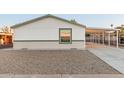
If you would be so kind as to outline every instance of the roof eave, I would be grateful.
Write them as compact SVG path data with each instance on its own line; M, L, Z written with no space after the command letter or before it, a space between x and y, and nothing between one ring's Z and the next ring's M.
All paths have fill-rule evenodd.
M16 24L10 27L14 29L15 28L17 28L24 25L34 22L38 20L39 20L50 17L55 18L59 20L61 20L69 23L75 25L80 26L86 28L86 26L78 23L73 23L68 20L58 17L57 17L49 14L41 17L40 17L27 21L17 24Z

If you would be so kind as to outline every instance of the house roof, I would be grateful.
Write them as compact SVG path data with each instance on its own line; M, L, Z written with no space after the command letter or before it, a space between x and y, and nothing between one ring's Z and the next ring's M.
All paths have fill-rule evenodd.
M16 24L10 27L13 28L17 28L27 24L35 22L39 20L41 20L45 18L49 18L49 17L57 19L71 24L79 26L86 28L86 26L78 23L76 22L72 22L68 20L62 18L49 14L44 16L43 16L30 20L17 24Z

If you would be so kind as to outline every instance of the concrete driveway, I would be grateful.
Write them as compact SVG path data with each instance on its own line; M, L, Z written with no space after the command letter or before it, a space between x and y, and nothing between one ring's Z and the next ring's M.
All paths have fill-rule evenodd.
M121 48L116 49L118 48L107 47L105 48L89 48L88 50L94 54L105 62L110 65L121 73L123 73L124 75L124 49L119 49Z

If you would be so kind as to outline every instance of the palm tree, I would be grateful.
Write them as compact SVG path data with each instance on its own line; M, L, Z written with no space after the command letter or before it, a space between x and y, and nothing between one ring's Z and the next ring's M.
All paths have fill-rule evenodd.
M111 26L112 29L114 25L113 24L109 25Z

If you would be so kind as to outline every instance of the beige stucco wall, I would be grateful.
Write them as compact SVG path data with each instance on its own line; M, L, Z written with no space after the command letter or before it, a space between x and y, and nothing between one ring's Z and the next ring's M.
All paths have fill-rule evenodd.
M14 41L25 40L59 40L59 28L72 28L72 40L80 40L85 41L85 28L80 26L74 25L60 20L52 18L46 18L42 20L41 20L28 24L25 25L14 29L13 28L14 32L14 36L13 34L14 38L13 37ZM78 48L84 48L85 46L86 45L82 42L77 43L73 42L71 43L73 44L64 45L66 44L59 44L59 42L52 43L50 42L35 42L37 43L33 42L14 42L14 48L34 48L32 47L37 48L45 48L43 47L48 48L75 48L73 47Z
M82 49L80 50L84 49L85 42L81 41L79 42L74 42L71 44L60 44L57 42L14 42L13 44L13 48L16 49L28 48L29 49L41 49L39 50L46 49L72 49L70 48Z

